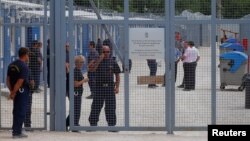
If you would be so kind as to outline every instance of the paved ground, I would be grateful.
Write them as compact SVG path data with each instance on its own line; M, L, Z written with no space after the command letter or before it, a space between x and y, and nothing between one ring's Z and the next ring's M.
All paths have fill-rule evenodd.
M211 59L210 48L206 47L199 48L201 55L201 59L197 66L196 83L196 90L187 92L181 89L176 87L175 102L175 127L207 127L207 125L211 123ZM133 61L133 66L130 75L130 96L130 110L130 125L134 127L164 127L165 123L165 87L160 86L155 89L150 89L145 85L137 85L137 76L149 75L149 70L146 61L139 61ZM87 133L83 132L80 134L71 133L43 132L35 132L33 133L29 133L30 137L28 138L31 140L52 140L78 140L82 139L95 140L117 140L121 141L126 140L154 140L183 141L206 140L207 138L206 132L176 132L174 136L166 134L162 132L121 132L117 134L102 132ZM250 110L245 109L245 91L237 91L238 85L227 86L225 91L220 91L220 74L219 67L216 71L217 78L216 81L216 107L217 113L216 118L217 124L250 124ZM32 127L39 128L44 127L44 101L45 101L43 93L35 93L33 98L32 121ZM1 127L10 127L12 122L12 117L11 112L12 106L12 102L7 100L5 97L1 97L1 111L0 115L1 119ZM121 74L121 80L120 93L116 96L117 100L117 126L124 126L124 76ZM83 126L89 126L88 118L92 101L84 98L90 94L88 85L84 85L85 90L83 96L80 124ZM178 74L176 84L176 86L180 84L183 76L182 62L178 66ZM157 60L159 63L157 75L163 75L164 73L165 64L162 60ZM105 115L103 110L100 116L99 126L105 126L106 124ZM10 132L4 131L0 133L0 139L10 139ZM46 95L48 96L47 103L49 104L49 94ZM217 65L219 64L218 55L217 57ZM67 112L68 110L68 100L66 100L67 104ZM49 106L48 104L47 109L49 112Z
M165 134L165 132L122 132L116 133L98 132L94 132L88 133L84 132L78 133L70 133L58 132L38 131L33 131L35 132L31 132L27 133L29 137L24 139L20 139L20 140L31 141L86 141L138 141L207 141L207 133L205 132L177 132L176 131L174 135ZM3 141L10 141L12 140L10 132L4 131L0 131L0 140Z

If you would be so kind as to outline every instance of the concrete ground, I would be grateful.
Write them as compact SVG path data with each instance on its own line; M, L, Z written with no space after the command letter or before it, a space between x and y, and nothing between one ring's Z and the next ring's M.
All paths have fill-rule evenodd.
M68 133L63 132L59 132L39 131L33 131L35 132L31 132L27 133L28 137L29 138L24 138L19 140L32 141L86 141L138 141L207 141L207 133L205 132L195 132L191 131L183 132L175 132L174 135L167 134L164 132L121 132L117 133L101 132L90 132L92 133L84 132L78 133L66 132ZM0 131L0 140L3 141L9 141L13 140L11 136L11 133L7 131Z
M175 110L175 124L176 127L187 127L186 130L190 127L207 127L207 125L211 123L211 48L207 47L201 47L199 50L201 55L201 59L197 65L196 74L196 90L187 92L177 87L182 82L183 74L183 70L181 61L178 65L178 69L175 92ZM165 87L160 86L154 89L150 89L145 85L137 85L137 76L144 76L149 75L149 70L145 60L132 60L133 64L129 80L130 89L129 90L130 120L129 125L133 127L164 127L165 123ZM207 135L206 131L194 132L189 131L185 132L177 132L173 135L166 135L165 132L121 132L117 133L99 132L88 133L81 130L81 134L60 132L36 131L37 132L28 133L30 140L44 140L48 141L65 140L93 140L98 141L113 140L126 141L124 140L134 141L132 140L141 141L139 140L149 141L153 140L184 141L207 140ZM216 70L216 120L217 124L250 124L250 110L245 108L245 91L238 91L237 89L240 85L228 85L224 91L220 90L220 70L218 67ZM47 95L47 100L48 106L44 105L45 101L44 94L43 92L40 93L34 93L33 97L32 118L32 128L43 128L45 119L44 117L45 107L47 107L47 111L49 111L49 92ZM11 112L12 106L12 102L8 101L5 97L1 97L1 111L0 115L1 123L1 127L7 128L12 126L12 116ZM120 93L116 96L117 102L117 126L124 127L124 76L122 73L121 76ZM88 118L92 101L84 98L90 94L88 85L85 84L82 102L80 125L85 127L89 126ZM157 60L159 65L158 66L157 75L164 75L165 63L161 60ZM6 131L0 131L0 140L8 140L11 136L10 132ZM106 121L104 111L103 109L100 116L99 126L106 126ZM217 50L217 67L219 64L219 51ZM67 113L69 109L69 104L66 98Z

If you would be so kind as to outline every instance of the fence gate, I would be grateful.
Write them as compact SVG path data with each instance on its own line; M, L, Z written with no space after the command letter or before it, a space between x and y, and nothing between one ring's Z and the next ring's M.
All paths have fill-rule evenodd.
M43 44L41 49L42 61L41 72L37 73L37 80L40 80L40 89L33 94L31 121L32 121L32 128L47 129L47 109L50 114L50 130L65 131L65 117L70 114L70 130L93 130L166 131L170 133L180 130L207 130L207 124L249 124L250 113L245 107L245 91L241 79L249 70L249 62L246 58L238 65L239 58L225 59L224 55L230 51L244 52L244 56L249 55L249 45L241 42L249 40L250 23L249 16L249 8L250 2L238 2L238 0L228 0L227 2L219 0L194 1L174 0L151 1L107 0L65 0L55 1L39 0L28 0L16 1L0 0L0 59L1 63L0 72L1 89L0 106L0 128L10 128L12 123L12 102L7 99L8 92L5 83L6 72L8 64L17 58L17 51L19 47L24 46L31 47L34 40L37 40ZM101 45L109 45L111 57L116 61L121 70L120 77L119 93L114 96L116 100L105 97L107 102L98 101L103 107L99 116L98 126L90 126L89 119L91 111L96 110L98 106L92 106L93 99L87 99L89 95L97 90L106 91L97 87L91 90L88 83L84 83L82 96L74 91L74 69L77 65L74 57L81 54L86 58L85 63L80 70L87 77L90 51L89 42L94 40L96 49L102 54ZM195 85L194 90L187 91L180 86L184 80L184 64L182 60L178 61L177 48L183 55L185 41L193 41L199 53L200 58L195 69ZM66 93L66 78L65 59L69 64L69 99ZM224 48L230 44L242 45L242 48ZM109 87L110 85L97 80L101 87ZM108 126L107 121L116 121L115 126ZM65 53L65 48L69 44L69 53ZM115 106L116 117L111 115ZM50 38L50 47L47 52L48 40ZM117 70L110 66L110 72ZM112 107L105 109L105 105ZM101 77L106 77L105 72ZM50 105L46 102L50 99ZM80 117L77 123L76 117ZM76 96L81 97L76 100Z
M43 6L47 7L47 0L45 0L35 4L35 3L16 1L0 1L1 8L0 9L0 37L1 59L0 78L1 83L0 110L1 108L0 117L0 129L7 129L12 127L12 115L13 101L8 100L9 91L6 85L7 68L10 62L18 59L18 49L21 47L28 47L30 50L35 42L41 43L40 54L38 57L42 60L39 68L34 69L34 66L32 69L32 73L34 74L35 86L36 90L29 96L29 108L31 105L31 115L30 120L27 118L26 126L30 125L32 129L47 129L47 64L47 41L48 37L47 24L47 17L42 13L47 13L47 9ZM30 56L29 66L31 69L31 62L36 63L37 59L38 58Z
M160 19L156 19L154 18L162 17L166 14L162 11L156 12L157 17L150 16L149 12L144 15L133 15L128 9L128 1L121 2L117 1L113 1L114 6L120 4L127 9L114 13L115 8L113 9L107 8L108 4L103 1L97 2L92 0L88 1L78 1L74 1L74 6L70 0L68 8L69 10L69 28L73 29L73 35L65 38L70 41L71 46L74 46L77 51L72 54L76 55L80 54L88 58L89 53L89 42L93 40L96 44L96 48L98 51L99 44L109 44L113 58L117 61L122 72L120 74L120 87L119 94L116 94L116 127L108 126L109 114L105 106L109 101L105 102L99 117L98 126L90 126L89 119L90 114L94 107L92 105L93 99L86 99L91 93L90 89L88 84L83 84L84 90L83 92L81 105L77 105L75 100L70 98L69 101L69 106L67 106L68 100L66 106L69 110L65 110L71 115L70 129L74 130L144 130L167 131L166 126L168 121L166 111L170 110L167 105L167 100L170 101L169 93L164 92L170 87L170 81L166 82L166 87L163 88L164 74L169 72L165 72L165 68L169 68L168 64L170 64L164 60L169 56L164 53L171 49L165 48L167 43L169 43L169 28L163 28L170 25ZM77 107L81 107L79 125L74 124L74 116L79 116L74 113ZM149 78L157 78L159 82L150 82L150 80L142 80L144 77ZM74 93L73 91L69 94L74 98ZM133 3L134 8L140 4ZM87 71L85 65L83 72ZM139 49L145 46L144 50ZM170 79L170 74L166 76ZM159 37L155 36L159 33ZM156 49L151 49L156 46ZM70 66L74 66L72 63ZM73 59L72 55L70 58ZM157 21L152 21L154 19ZM71 79L73 78L73 73Z

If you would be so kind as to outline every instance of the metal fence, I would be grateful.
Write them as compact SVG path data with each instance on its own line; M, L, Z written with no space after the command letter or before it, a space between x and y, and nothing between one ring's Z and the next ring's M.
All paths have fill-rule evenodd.
M3 90L5 77L4 73L7 65L12 59L5 59L12 56L8 53L22 45L27 47L27 30L31 27L39 27L40 35L37 39L42 42L43 62L41 79L43 91L39 94L33 94L33 105L32 122L37 123L33 127L41 127L45 129L47 124L47 107L50 114L50 130L64 131L68 127L64 123L68 114L70 115L69 130L146 130L167 131L171 133L178 130L206 130L208 124L249 124L249 110L245 108L245 92L238 90L241 85L243 75L249 70L246 59L240 66L243 71L237 71L238 76L231 72L225 72L223 66L228 67L228 62L223 60L222 52L229 52L221 47L224 37L234 38L243 46L242 39L249 39L249 13L245 12L237 13L230 12L230 7L233 11L241 9L250 9L243 5L249 5L249 1L242 1L235 4L238 0L207 0L195 3L190 0L163 0L158 3L154 1L133 1L85 0L38 1L38 5L33 5L35 9L20 8L15 1L13 5L8 1L1 0L1 14L2 18L0 26L1 36L1 59L2 63L1 72L1 86ZM88 82L83 83L83 95L76 93L74 80L81 81L83 77L76 77L77 60L75 56L82 55L86 58L85 63L79 71L90 79L88 67L90 51L89 45L90 41L94 41L97 49L103 44L112 45L111 54L121 70L119 92L115 97L117 103L107 98L100 114L98 125L91 124L90 112L96 109L93 103L94 99L103 105L101 98L86 99L92 93L107 95L103 88L98 87L91 90ZM182 49L184 41L194 41L201 58L197 63L196 70L195 90L186 91L178 87L183 81L184 73L182 61L178 62L175 69L175 47ZM1 96L1 128L10 127L11 123L11 103ZM13 7L21 18L15 17L15 21L8 21L2 12ZM153 86L146 82L142 84L138 78L154 76L162 80ZM68 57L69 67L69 95L67 98L66 77L65 61ZM22 29L17 36L17 30L13 30L13 40L6 38L9 33L5 30L10 27ZM111 109L107 103L113 103L111 107L115 107L116 117L109 115ZM47 58L50 57L50 78L47 79ZM141 52L135 47L139 44L149 50ZM50 54L47 56L47 39L50 39ZM65 45L70 45L69 53L65 53ZM47 95L49 93L50 105L47 104ZM149 47L159 47L159 50L153 50ZM47 80L50 80L50 88L47 88ZM249 54L249 50L244 50L245 54ZM35 115L35 111L44 117ZM18 46L14 43L19 43L19 39L21 44ZM116 124L111 124L116 118ZM165 81L165 86L162 82L163 77ZM142 40L145 43L137 43ZM9 42L13 44L5 46ZM175 81L175 70L177 74ZM75 121L79 117L79 122ZM104 72L102 77L106 76Z

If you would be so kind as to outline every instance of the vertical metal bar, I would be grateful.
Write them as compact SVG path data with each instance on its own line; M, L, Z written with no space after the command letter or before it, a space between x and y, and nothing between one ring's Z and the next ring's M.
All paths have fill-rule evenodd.
M73 30L74 29L74 25L73 20L74 22L73 12L74 8L73 10L73 0L70 0L69 3L69 9L68 14L69 12L68 22L69 38L70 48L69 59L70 57L69 61L70 65L69 82L70 87L69 85L70 98L71 97L74 97L73 86L73 70L74 72L72 65L70 64L73 64L74 50L75 45L74 43L75 39L73 38L75 38ZM70 100L70 112L69 110L70 116L70 127L71 129L74 124L74 99L72 98Z
M21 46L21 40L20 42L21 38L20 39L21 31L21 27L20 26L16 26L15 31L15 57L18 57L18 50Z
M55 29L55 1L50 1L50 20L49 18L50 26L50 129L51 131L55 131L55 92L55 73L55 35L54 37L55 31L54 33Z
M0 47L2 47L2 41L1 43L2 35L2 26L1 28L2 25L0 25ZM0 17L2 17L3 16L2 11L2 4L1 0L0 1ZM2 58L1 53L2 55L1 48L0 51L0 65L2 65ZM2 117L1 119L2 115L1 117L1 111L0 113L0 129L2 126ZM0 78L0 90L1 90L2 89L2 85L1 85L3 81L2 82L2 78ZM0 106L1 104L2 92L0 91ZM0 68L0 77L2 75L3 77L2 72L2 68ZM3 21L0 21L1 24L3 24L1 22Z
M80 55L80 47L81 49L80 42L80 35L81 37L80 33L81 34L80 30L80 26L81 25L77 24L77 32L76 30L77 34L77 55Z
M125 68L124 75L125 73L124 82L124 90L125 96L124 94L125 114L125 128L129 128L130 124L129 116L130 118L129 111L129 61L128 63L129 55L129 26L128 22L129 18L129 0L124 0L124 45L124 55L125 53L124 58Z
M61 25L54 31L56 31L56 35L55 33L56 39L60 38L58 39L60 40L56 40L55 48L56 46L55 53L56 51L55 57L56 55L56 62L55 60L56 66L56 84L55 82L56 88L55 86L56 90L56 104L56 130L59 131L65 131L66 128L65 127L66 125L61 123L65 123L65 116L66 110L65 101L66 87L63 87L63 90L62 87L62 86L66 86L66 73L65 64L66 54L65 50L66 36L66 27L65 8L65 0L60 0L60 4L58 3L61 6L56 6L56 17L57 15L61 18L56 22L55 26Z
M170 24L169 28L170 34L170 45L168 46L170 49L171 57L170 55L171 67L171 92L170 94L171 96L169 101L171 101L171 106L169 110L171 110L168 112L171 112L171 121L169 129L168 134L173 134L173 132L175 124L175 76L175 57L175 24L174 22L175 18L175 0L170 0L169 5L170 3L170 12L169 10L170 16L169 22Z
M66 87L62 86L66 86L65 77L66 72L65 71L65 47L66 35L65 28L66 30L65 21L65 0L61 0L59 1L51 1L52 5L51 9L55 9L51 11L53 11L53 15L51 15L52 20L53 18L52 27L52 34L51 34L53 38L52 46L55 52L54 57L55 60L52 63L55 67L53 72L55 81L54 82L54 89L53 94L55 95L54 104L55 107L51 107L55 109L54 122L55 125L54 128L57 131L65 131L65 124L61 124L66 122L65 121L65 99Z
M3 13L2 15L2 1L0 0L0 15L2 18Z
M83 30L82 35L83 46L82 50L82 54L85 56L87 56L88 52L88 47L89 39L89 35L90 31L89 33L89 28L88 24L83 24L82 27Z
M96 41L95 37L96 33L96 25L92 25L91 39L92 41Z
M44 11L43 28L43 38L44 50L43 55L44 53L44 68L45 68L43 72L44 76L45 83L44 90L44 128L47 129L47 85L46 85L48 81L47 79L47 75L49 74L46 72L51 70L48 70L47 65L47 57L50 57L48 56L47 55L47 48L48 46L47 41L48 37L47 39L48 32L47 28L48 24L47 18L48 18L47 14L48 8L47 10L48 2L49 1L45 0L44 3Z
M172 57L171 57L173 49L171 49L173 44L173 31L172 27L175 27L173 26L174 14L174 8L171 6L174 6L174 0L165 0L165 43L165 60L166 64L165 67L166 73L165 80L166 84L165 91L165 102L166 100L165 109L166 127L168 134L173 134L173 122L172 124L173 119L173 115L172 115L175 110L172 103L176 99L173 99L174 92L173 89L174 89L172 85L173 83L172 77L170 76L174 76L173 72L174 73L172 68L174 68L173 65Z
M7 67L8 65L11 61L11 55L10 50L11 52L10 37L10 26L8 25L4 25L4 42L3 40L4 46L4 50L3 65L4 63L3 72L4 82L6 82L5 78L7 77L4 77L8 75L6 75L7 73ZM10 18L8 17L8 13L7 15L9 9L4 9L4 17L3 22L6 23L10 23Z
M211 77L212 75L211 82L211 100L211 110L212 108L211 115L212 113L211 120L211 124L216 124L216 105L217 107L216 98L216 35L215 37L216 33L216 0L212 0L211 3L211 9L212 13L211 20L211 52L212 56L211 54Z

